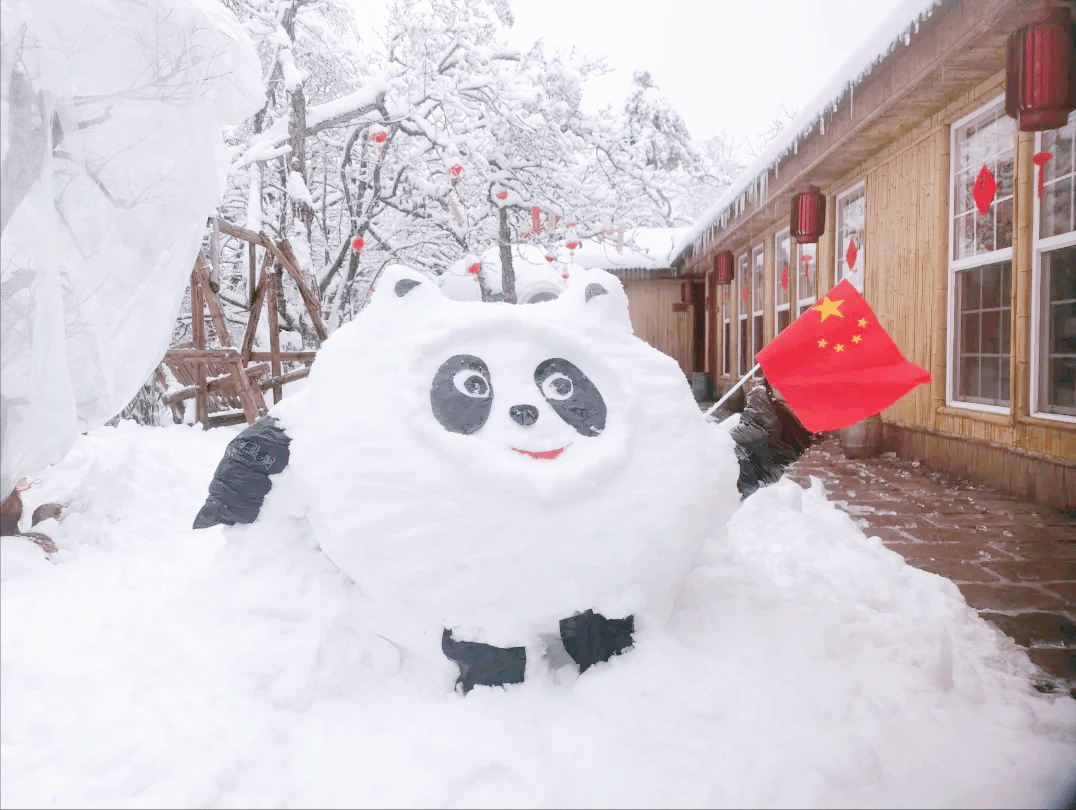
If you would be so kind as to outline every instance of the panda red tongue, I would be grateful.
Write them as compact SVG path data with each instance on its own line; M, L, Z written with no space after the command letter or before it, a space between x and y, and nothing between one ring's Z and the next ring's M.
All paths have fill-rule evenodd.
M513 447L512 449L519 453L530 456L537 459L544 459L551 460L557 458L567 447L563 447L558 449L546 451L533 451L523 450Z

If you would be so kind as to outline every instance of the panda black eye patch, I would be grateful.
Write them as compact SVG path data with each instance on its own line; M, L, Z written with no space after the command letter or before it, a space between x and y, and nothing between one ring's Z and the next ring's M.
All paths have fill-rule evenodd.
M574 364L562 358L550 358L539 364L534 373L535 384L548 403L561 418L582 436L597 436L604 430L607 413L606 404L594 383Z
M488 367L482 359L472 355L455 355L444 362L435 373L430 391L432 412L437 421L447 430L454 433L469 434L476 432L486 423L492 408L493 391Z

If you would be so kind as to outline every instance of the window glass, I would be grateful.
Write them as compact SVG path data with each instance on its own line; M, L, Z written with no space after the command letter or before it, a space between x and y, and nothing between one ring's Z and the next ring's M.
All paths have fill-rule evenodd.
M800 244L798 248L798 293L799 315L804 312L817 300L817 244Z
M1041 159L1046 158L1042 169L1035 169L1042 172L1042 194L1039 205L1040 219L1038 232L1041 239L1076 231L1076 213L1074 203L1074 185L1076 181L1076 149L1073 144L1076 139L1076 116L1070 115L1068 123L1064 128L1042 132L1039 154Z
M731 373L732 367L732 348L731 344L732 332L731 326L732 318L733 297L732 292L734 284L720 285L720 289L723 329L722 374L727 375Z
M837 226L837 247L835 279L837 283L855 273L853 280L857 287L861 287L865 257L864 250L865 207L866 200L864 183L845 194L838 197L836 218Z
M774 286L775 298L776 332L780 333L790 322L790 304L793 286L795 282L795 268L790 266L791 256L791 244L789 231L785 230L775 236L775 260L774 264L775 282Z
M958 327L956 335L957 363L954 393L957 399L988 405L1007 405L1010 399L1009 382L1009 363L1011 319L1011 262L1005 261L961 271L958 275L957 299Z
M738 258L736 279L739 292L737 296L739 316L739 359L738 372L741 376L751 367L748 361L753 355L749 325L749 308L751 304L751 287L748 263L748 254L744 253Z
M1012 247L1014 178L1015 124L1004 112L1003 104L1000 100L954 130L953 193L953 235L952 256L956 261Z

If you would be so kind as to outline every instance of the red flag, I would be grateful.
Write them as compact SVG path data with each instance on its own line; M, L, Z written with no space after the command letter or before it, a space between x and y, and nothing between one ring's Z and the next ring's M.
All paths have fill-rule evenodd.
M906 360L866 302L848 281L844 279L818 302L785 329L755 356L768 380L782 395L805 427L813 432L844 428L888 407L918 385L930 381L930 373Z

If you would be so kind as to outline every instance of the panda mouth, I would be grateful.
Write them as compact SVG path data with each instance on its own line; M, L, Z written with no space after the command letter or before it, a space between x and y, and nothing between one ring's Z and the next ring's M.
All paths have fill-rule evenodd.
M518 453L532 457L537 459L552 460L556 458L570 445L567 445L558 449L543 451L535 451L525 450L513 447L512 449Z

